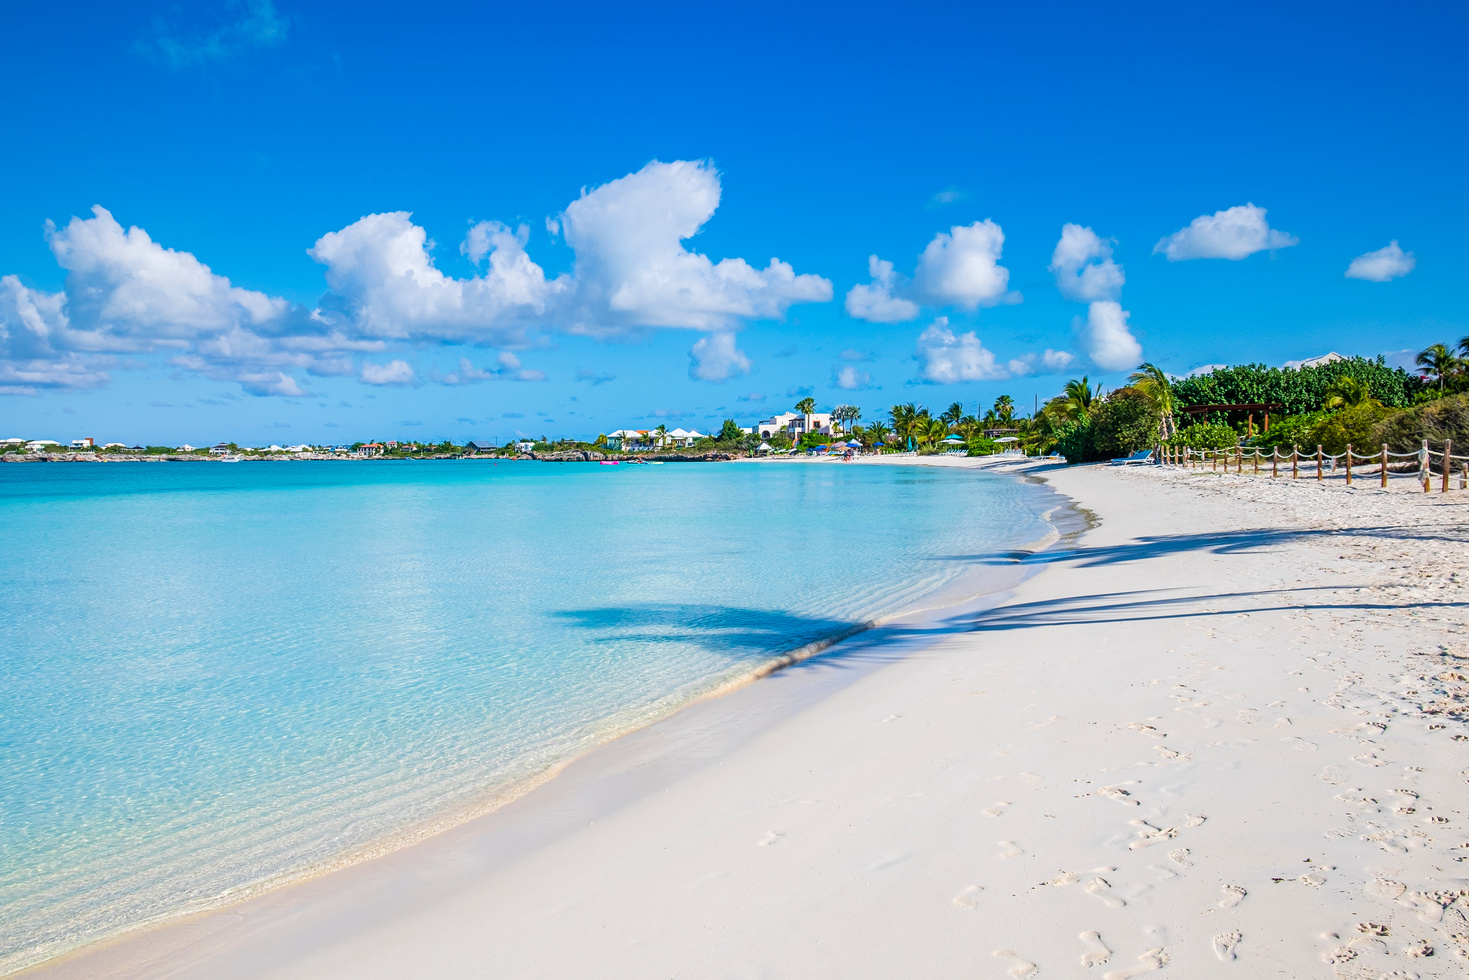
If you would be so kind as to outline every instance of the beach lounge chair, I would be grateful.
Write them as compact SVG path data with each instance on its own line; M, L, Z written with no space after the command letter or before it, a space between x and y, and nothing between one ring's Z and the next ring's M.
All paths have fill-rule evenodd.
M1153 455L1153 450L1141 450L1127 457L1119 458L1111 460L1109 464L1115 466L1124 465L1141 464L1151 462Z

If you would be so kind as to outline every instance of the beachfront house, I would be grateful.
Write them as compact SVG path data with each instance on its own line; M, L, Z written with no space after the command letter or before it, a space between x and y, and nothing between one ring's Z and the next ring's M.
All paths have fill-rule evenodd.
M95 445L93 437L86 437L84 438L71 440L71 448L76 449L92 449Z
M209 449L209 454L218 456L225 455L229 455L232 451L228 444L222 442L215 445Z
M376 457L382 455L385 447L381 444L377 443L369 443L361 446L356 450L355 455L362 457Z
M699 440L710 437L695 430L685 430L678 428L665 432L661 437L656 430L617 430L606 435L607 446L612 450L636 451L672 447L690 448Z
M470 440L465 445L465 451L471 453L495 451L498 447L491 442L483 440Z
M791 412L778 414L769 419L760 421L757 428L761 439L767 439L782 433L797 442L804 434L811 433L833 437L842 433L841 421L833 419L830 413L807 413L803 415Z

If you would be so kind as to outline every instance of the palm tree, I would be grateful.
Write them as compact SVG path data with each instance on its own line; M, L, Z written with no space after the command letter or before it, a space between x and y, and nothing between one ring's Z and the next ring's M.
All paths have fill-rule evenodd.
M1415 363L1436 378L1440 392L1443 392L1445 377L1454 375L1464 368L1464 362L1443 344L1432 344L1417 355ZM1460 343L1460 349L1466 349L1466 342L1469 342L1469 336Z
M922 428L921 432L929 445L936 446L950 434L950 426L948 421L942 417L928 419L926 425Z
M997 421L1001 423L1003 427L1008 427L1013 420L1014 412L1014 401L1008 394L1003 394L995 400L992 410Z
M882 421L874 421L861 430L858 438L862 440L865 445L876 445L880 447L884 444L889 431Z
M947 410L942 413L939 418L949 425L954 425L963 417L964 413L963 407L960 402L955 402L950 405Z
M1147 362L1128 377L1128 384L1143 394L1160 414L1160 426L1162 439L1166 441L1177 433L1174 421L1174 400L1171 385L1165 373L1153 363Z
M1089 385L1089 380L1087 376L1083 376L1079 381L1075 379L1069 380L1064 387L1063 392L1066 399L1076 405L1082 414L1089 412L1094 401L1100 394L1099 390L1095 395Z
M898 436L900 440L908 440L912 435L913 425L919 414L918 408L912 403L895 405L888 411L894 434Z
M794 407L794 411L804 416L805 415L814 413L815 407L815 403L813 398L807 397L797 402Z
M1375 401L1368 386L1357 379L1347 375L1340 376L1325 390L1324 407L1328 409L1353 407Z
M655 431L655 434L657 438L657 443L660 448L664 446L667 438L667 429L666 424L660 424Z

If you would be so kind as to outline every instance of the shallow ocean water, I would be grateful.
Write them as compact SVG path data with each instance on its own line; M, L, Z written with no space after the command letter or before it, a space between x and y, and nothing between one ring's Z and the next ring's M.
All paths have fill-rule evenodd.
M0 788L0 972L135 924L217 903L254 886L308 872L486 803L604 740L654 718L793 649L903 608L973 572L981 557L1044 537L1050 499L1015 480L966 470L829 464L605 466L469 462L0 465L0 509L7 535L0 557Z

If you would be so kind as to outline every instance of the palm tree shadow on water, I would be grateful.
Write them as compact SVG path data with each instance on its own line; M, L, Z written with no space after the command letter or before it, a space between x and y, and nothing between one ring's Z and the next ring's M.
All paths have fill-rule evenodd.
M1189 589L1145 590L1083 594L962 611L917 622L898 622L874 625L850 619L806 615L780 610L716 604L649 603L551 612L551 616L599 635L595 642L675 643L694 646L731 659L755 662L772 658L836 668L897 660L912 652L913 644L965 632L999 633L1044 626L1087 625L1298 610L1384 611L1465 608L1469 603L1432 601L1335 601L1317 593L1344 593L1359 587L1348 582L1330 586L1302 586L1283 590L1204 593ZM1437 525L1359 527L1339 529L1297 529L1269 528L1142 537L1124 544L1074 547L1038 552L1003 552L942 556L939 560L987 565L1045 565L1068 561L1079 568L1096 568L1190 553L1245 555L1309 539L1329 537L1390 537L1411 542L1469 542L1469 529L1446 523ZM826 645L807 656L811 644Z
M898 641L923 636L939 631L896 624L873 624L851 619L805 615L782 610L710 604L643 603L623 606L551 611L550 616L596 634L593 642L691 645L733 660L750 660L752 664L769 658L791 657L791 661L823 666L842 667L895 660L906 654ZM812 645L824 645L813 651Z

